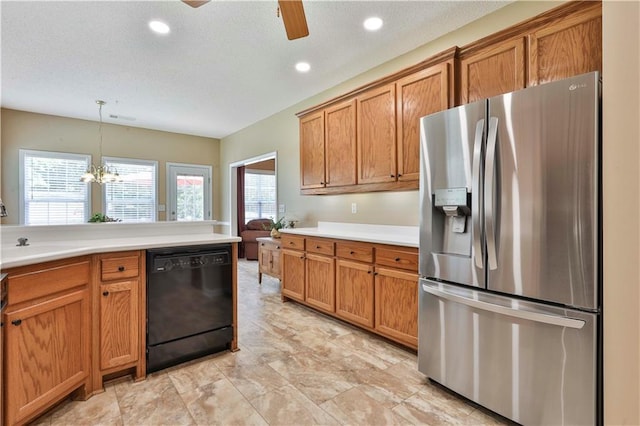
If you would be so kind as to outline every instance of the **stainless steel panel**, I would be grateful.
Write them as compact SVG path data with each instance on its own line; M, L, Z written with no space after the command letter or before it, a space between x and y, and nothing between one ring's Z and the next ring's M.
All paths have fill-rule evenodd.
M421 188L420 251L420 275L475 286L484 286L484 274L474 262L474 256L480 243L472 247L473 234L478 232L478 226L473 226L472 216L466 216L464 220L451 216L447 216L442 209L434 206L434 195L437 190L464 188L471 197L471 215L481 214L481 200L473 202L480 194L472 193L472 160L477 123L484 118L486 111L486 102L478 102L434 114L421 119L421 167L420 184ZM462 224L464 224L464 232L459 232Z
M597 314L559 308L531 302L525 302L459 286L454 286L420 279L420 299L418 367L427 376L460 394L504 416L522 424L595 424L598 417L596 402L597 378L596 374Z
M547 84L489 99L489 119L497 118L498 124L495 170L489 170L488 159L486 175L496 173L495 194L487 194L488 189L485 185L485 204L492 208L496 235L497 268L488 270L488 289L588 309L598 309L598 202L599 196L598 129L599 79L597 72Z

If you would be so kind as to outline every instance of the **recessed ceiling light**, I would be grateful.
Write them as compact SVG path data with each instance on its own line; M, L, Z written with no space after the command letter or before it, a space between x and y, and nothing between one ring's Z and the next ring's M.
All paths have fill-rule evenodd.
M383 23L382 19L377 17L370 17L365 20L363 24L365 29L369 30L370 31L374 31L378 30L382 27Z
M295 65L296 70L300 72L308 72L310 69L310 64L305 62L300 62Z
M149 24L150 29L157 33L162 34L166 34L170 32L170 28L169 27L166 23L159 21L150 21Z

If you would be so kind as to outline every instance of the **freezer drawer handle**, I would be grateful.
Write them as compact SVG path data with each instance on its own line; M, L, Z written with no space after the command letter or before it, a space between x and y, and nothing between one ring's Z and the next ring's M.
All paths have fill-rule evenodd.
M581 320L547 314L521 310L516 309L493 304L457 295L435 288L422 284L422 290L437 297L483 310L493 312L499 314L537 322L577 329L582 329L585 323Z

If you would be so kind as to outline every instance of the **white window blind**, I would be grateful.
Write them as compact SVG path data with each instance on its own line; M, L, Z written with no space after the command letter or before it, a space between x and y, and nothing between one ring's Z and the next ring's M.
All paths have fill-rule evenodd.
M277 221L276 214L277 209L276 202L276 175L272 172L265 172L250 170L245 170L245 222L258 218L272 218Z
M106 215L112 218L119 219L123 222L148 222L156 220L157 168L157 161L104 157L103 163L117 170L122 182L103 184L103 197Z
M80 177L86 170L92 158L88 155L28 150L20 149L19 154L19 166L20 220L23 225L43 225L85 223L88 219L90 208L90 189L87 184L80 181Z

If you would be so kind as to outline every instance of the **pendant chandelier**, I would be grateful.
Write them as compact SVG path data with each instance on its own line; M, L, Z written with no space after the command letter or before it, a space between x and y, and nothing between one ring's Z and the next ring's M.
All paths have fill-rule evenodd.
M102 146L103 142L102 129L102 106L106 104L106 102L102 100L96 100L96 103L99 107L99 137L100 135L99 144L99 156L101 163L98 167L92 164L88 167L85 173L80 176L80 181L89 183L94 182L99 184L119 182L122 181L116 169L108 166L102 163Z

